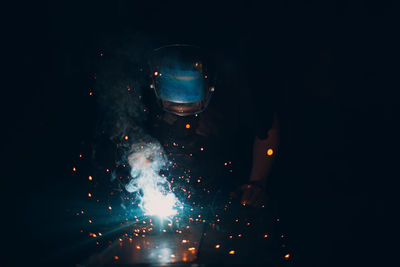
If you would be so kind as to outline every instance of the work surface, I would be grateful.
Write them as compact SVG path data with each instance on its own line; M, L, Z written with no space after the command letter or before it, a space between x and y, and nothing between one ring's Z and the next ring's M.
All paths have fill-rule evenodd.
M87 258L81 265L86 266L117 264L154 266L202 264L206 265L215 264L263 264L269 266L277 266L291 263L292 252L287 243L287 234L281 228L280 219L270 215L261 208L253 208L230 205L212 221L193 220L183 226L178 227L166 221L162 222L150 220L152 227L148 227L149 219L126 226L118 235L114 235L112 240L107 240L107 246L98 250Z

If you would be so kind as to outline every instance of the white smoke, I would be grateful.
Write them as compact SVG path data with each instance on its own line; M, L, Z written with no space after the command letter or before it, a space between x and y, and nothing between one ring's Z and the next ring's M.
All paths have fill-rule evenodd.
M160 174L160 170L167 167L169 163L161 146L158 142L153 141L148 143L134 144L132 147L132 152L128 157L128 161L131 168L131 180L125 187L128 192L136 194L140 201L140 205L145 214L151 216L159 216L163 218L171 217L177 214L177 210L180 205L179 201L171 190L171 186L168 180L164 176Z

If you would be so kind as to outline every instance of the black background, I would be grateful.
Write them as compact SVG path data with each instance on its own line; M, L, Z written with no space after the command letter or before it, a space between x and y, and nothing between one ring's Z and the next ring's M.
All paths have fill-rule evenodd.
M68 178L74 159L79 152L81 141L91 138L95 114L95 104L88 96L96 63L91 61L101 50L100 44L109 36L117 37L137 33L167 38L169 42L189 41L202 45L230 49L246 56L268 60L265 72L274 78L264 82L280 91L279 107L282 118L282 145L279 180L275 182L273 190L280 200L280 207L294 246L294 261L312 266L322 266L330 264L385 262L393 259L393 220L396 172L395 136L396 124L395 116L398 67L397 21L398 3L387 1L279 1L268 3L252 1L214 3L205 1L168 2L164 1L112 1L51 2L17 2L2 9L3 44L2 55L5 69L2 90L2 132L5 132L2 175L4 243L11 251L4 257L14 263L21 261L30 265L68 243L68 221L64 220L63 210L69 205L63 199L70 199L77 191L77 182ZM257 92L259 100L266 96L260 88ZM262 88L264 81L258 75L254 76Z

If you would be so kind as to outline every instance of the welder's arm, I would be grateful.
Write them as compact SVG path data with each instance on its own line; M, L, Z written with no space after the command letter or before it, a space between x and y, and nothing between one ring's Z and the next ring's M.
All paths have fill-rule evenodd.
M277 117L275 113L274 117L274 121L272 127L268 132L268 137L265 139L261 139L256 136L254 140L253 147L253 161L251 174L250 181L256 181L260 182L265 183L270 173L272 165L274 161L279 142L279 122Z
M251 173L250 178L248 184L243 186L242 191L243 189L242 203L248 205L256 205L263 201L263 195L265 191L266 182L271 171L273 163L275 159L278 148L279 142L279 123L278 118L276 114L274 114L274 121L272 127L268 132L268 136L266 139L262 139L255 137L253 145L253 160Z

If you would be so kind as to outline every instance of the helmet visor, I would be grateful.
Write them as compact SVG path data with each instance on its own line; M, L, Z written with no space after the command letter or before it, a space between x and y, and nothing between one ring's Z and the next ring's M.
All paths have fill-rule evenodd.
M159 99L162 106L166 111L171 112L175 114L184 116L198 113L204 110L207 105L211 95L209 79L207 73L207 67L202 56L200 49L196 47L184 45L173 45L156 49L153 54L150 61L150 65L152 73L153 85L156 95Z

